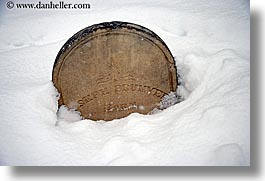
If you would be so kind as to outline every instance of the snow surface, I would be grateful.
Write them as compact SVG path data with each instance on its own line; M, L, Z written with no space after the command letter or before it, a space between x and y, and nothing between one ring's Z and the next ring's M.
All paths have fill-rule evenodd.
M5 1L1 1L0 32L0 122L0 165L250 165L250 91L249 2L245 0L210 0L171 0L161 1L157 0L113 1L90 0L91 10L9 10L5 8ZM57 111L57 104L58 94L51 81L52 69L55 58L59 50L69 37L83 28L96 23L115 20L132 22L145 26L159 35L166 43L175 57L182 85L178 88L178 92L185 100L162 111L151 115L132 114L125 118L108 122L83 120L77 112L62 107Z

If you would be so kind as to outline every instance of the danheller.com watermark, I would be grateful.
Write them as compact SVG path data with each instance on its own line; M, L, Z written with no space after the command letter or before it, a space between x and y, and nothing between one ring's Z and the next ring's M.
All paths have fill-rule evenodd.
M80 3L76 4L72 3L65 3L64 1L60 1L56 3L55 3L52 1L51 1L48 3L43 3L40 1L37 3L14 3L13 1L9 1L6 3L6 7L9 9L90 9L90 4L86 3Z

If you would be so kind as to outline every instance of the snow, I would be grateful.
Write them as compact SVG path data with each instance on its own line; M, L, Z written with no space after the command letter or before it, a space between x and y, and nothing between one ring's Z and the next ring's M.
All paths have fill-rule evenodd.
M47 10L5 9L5 2L1 1L0 32L0 116L0 165L155 165L176 165L180 166L189 165L217 166L222 165L250 165L250 89L249 2L242 0L231 1L227 0L222 1L172 0L163 1L155 0L113 1L100 1L90 0L91 10ZM185 99L176 105L172 98L173 94L160 103L168 108L150 115L132 114L127 117L108 122L100 121L96 122L82 119L79 113L64 106L58 110L57 106L58 94L51 81L53 63L58 52L67 39L83 28L96 23L116 20L125 21L139 24L148 28L156 33L165 41L175 58L181 83L176 93Z

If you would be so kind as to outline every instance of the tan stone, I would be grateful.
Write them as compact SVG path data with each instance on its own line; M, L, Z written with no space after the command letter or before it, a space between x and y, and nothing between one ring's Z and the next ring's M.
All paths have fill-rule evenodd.
M111 120L124 117L134 112L146 114L155 108L159 103L162 97L172 91L176 91L177 84L176 71L172 55L163 41L155 34L149 30L141 26L129 23L121 22L110 22L91 26L80 31L67 41L58 54L54 65L53 74L53 83L60 93L59 105L65 105L80 111L83 117L93 120Z

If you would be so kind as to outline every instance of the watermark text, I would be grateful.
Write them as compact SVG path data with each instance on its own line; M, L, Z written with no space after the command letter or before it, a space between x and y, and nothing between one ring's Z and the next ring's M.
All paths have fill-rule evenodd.
M90 4L88 3L65 3L64 1L54 2L52 1L44 3L40 1L37 3L14 3L13 1L9 1L6 3L6 7L9 9L44 9L44 10L47 9L74 9L72 10L79 9L90 9Z

